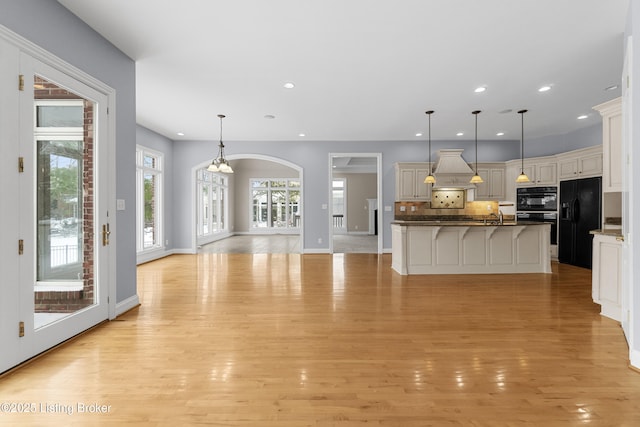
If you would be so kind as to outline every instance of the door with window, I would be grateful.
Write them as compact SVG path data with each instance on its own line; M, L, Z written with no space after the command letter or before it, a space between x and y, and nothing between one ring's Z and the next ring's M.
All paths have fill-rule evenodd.
M108 272L111 225L107 206L108 182L107 166L108 128L108 96L75 78L24 53L14 52L19 64L19 84L12 88L13 112L5 109L0 113L13 115L15 120L9 123L4 122L0 135L12 162L3 161L1 186L3 195L2 212L3 229L10 230L2 244L2 272L11 278L3 284L0 294L2 300L0 372L34 356L108 318Z

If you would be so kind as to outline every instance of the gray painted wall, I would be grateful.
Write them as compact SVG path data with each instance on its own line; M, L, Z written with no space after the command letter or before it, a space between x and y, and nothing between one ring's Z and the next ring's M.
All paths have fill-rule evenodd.
M0 24L108 85L116 90L116 161L118 173L116 179L116 198L125 200L127 210L116 212L117 227L116 231L117 301L122 301L136 294L135 206L135 152L136 127L135 120L135 63L57 2L49 0L30 0L26 1L0 0Z

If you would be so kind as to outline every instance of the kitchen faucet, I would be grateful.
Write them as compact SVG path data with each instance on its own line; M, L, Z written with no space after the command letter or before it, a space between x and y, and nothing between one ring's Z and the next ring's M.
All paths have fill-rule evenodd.
M489 214L487 216L484 220L484 224L486 225L487 223L487 219L494 218L498 221L493 221L491 222L495 225L496 223L500 225L504 224L503 223L503 214L501 210L499 212L499 215L494 212L492 212Z

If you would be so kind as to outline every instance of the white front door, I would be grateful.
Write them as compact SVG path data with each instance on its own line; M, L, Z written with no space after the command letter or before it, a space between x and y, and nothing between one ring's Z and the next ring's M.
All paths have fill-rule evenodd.
M7 90L8 102L3 99L0 144L3 148L0 172L0 219L2 223L0 309L0 373L107 319L109 312L109 240L111 229L108 213L108 96L75 78L0 40L1 68L0 77L14 84L2 84L3 97Z

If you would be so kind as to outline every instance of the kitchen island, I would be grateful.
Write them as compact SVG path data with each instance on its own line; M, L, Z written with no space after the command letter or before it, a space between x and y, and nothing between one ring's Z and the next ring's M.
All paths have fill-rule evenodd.
M392 268L401 275L420 274L481 274L504 273L551 273L550 246L550 224L542 223L522 223L486 224L480 220L475 222L394 220L391 224L392 234Z

